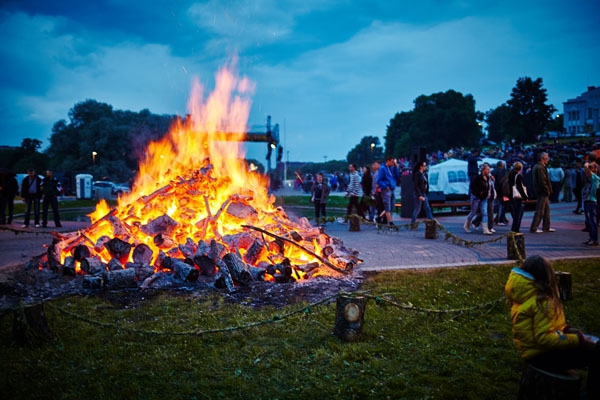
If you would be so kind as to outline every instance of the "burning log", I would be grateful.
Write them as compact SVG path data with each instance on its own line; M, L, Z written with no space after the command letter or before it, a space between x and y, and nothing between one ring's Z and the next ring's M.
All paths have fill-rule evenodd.
M105 249L105 245L110 241L110 237L106 235L103 235L97 240L94 246L94 252L95 250L98 254L99 253Z
M198 270L192 266L180 260L176 259L171 259L173 267L173 271L176 276L185 281L193 282L198 280L199 274Z
M62 267L62 275L65 276L76 276L75 258L71 256L69 256L65 258L64 263Z
M256 230L268 235L279 239L292 244L306 252L316 258L320 260L323 264L336 271L347 275L347 271L339 268L332 264L327 260L322 257L291 240L278 236L260 228L248 225L241 225L244 227Z
M225 245L231 249L247 249L255 242L255 237L251 233L247 232L242 232L232 235L227 235L223 236L222 240L225 244Z
M174 240L166 234L160 233L155 236L154 235L153 241L155 245L161 249L168 249L173 248L176 244Z
M235 283L246 285L252 281L252 276L250 272L249 267L242 259L238 254L232 252L227 254L223 258L223 262L226 266L229 271L231 277Z
M139 283L139 281L143 281L149 277L154 274L154 268L147 264L139 263L127 263L126 267L127 269L132 268L135 270L136 275L136 279Z
M247 264L254 265L258 261L265 252L265 248L263 244L263 241L259 239L255 239L251 246L249 247L247 252L244 255L244 259Z
M90 275L97 275L102 273L106 271L106 267L100 258L93 257L89 257L81 260L80 267L81 265L81 270Z
M214 284L216 288L223 289L227 289L229 293L233 293L235 290L235 286L232 278L228 268L221 260L217 264L219 269L215 277Z
M125 269L121 270L112 271L105 273L104 278L105 284L105 288L109 290L115 290L131 288L137 288L136 273L135 269Z
M81 262L84 258L87 258L91 256L91 250L85 245L81 244L77 246L76 246L73 253L73 258L74 256L75 261Z
M133 251L132 257L134 263L139 264L150 264L152 259L153 253L152 249L147 245L142 243L136 246Z
M132 245L127 242L122 240L118 238L114 238L106 243L106 247L113 258L117 258L123 264L127 262L129 255L131 251Z
M181 244L179 245L179 249L181 253L184 257L189 258L193 257L196 251L196 244L189 238L187 238L185 244Z
M140 227L141 231L150 236L153 236L159 234L165 234L170 236L180 224L167 215L163 215L159 217L152 220L147 224Z
M229 204L226 210L227 214L238 219L242 221L251 222L255 221L258 217L258 212L253 207L248 204L238 201L234 201Z
M116 258L112 258L109 262L107 266L107 269L110 271L115 271L124 269L124 267L122 263L117 259Z

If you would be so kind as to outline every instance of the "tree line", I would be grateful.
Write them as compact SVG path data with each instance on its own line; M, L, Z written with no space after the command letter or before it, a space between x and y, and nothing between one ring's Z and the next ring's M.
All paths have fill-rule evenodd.
M348 152L345 162L367 165L376 160L381 160L388 156L409 157L414 147L423 147L429 152L448 149L456 146L475 147L483 136L483 121L487 124L488 138L495 141L510 140L526 143L535 142L538 137L548 130L562 131L562 120L551 118L556 108L547 104L547 94L541 78L534 79L526 77L518 79L507 102L485 113L476 110L476 102L472 95L452 90L416 97L413 110L398 112L389 120L382 144L378 136L366 136ZM35 139L24 139L21 146L16 149L0 149L0 166L19 172L32 167L39 171L48 169L67 172L74 177L78 173L90 173L97 179L108 179L118 182L132 181L148 143L162 138L178 117L174 115L156 115L145 109L138 112L115 110L111 105L89 99L74 105L68 112L69 121L62 119L54 124L48 148L40 152L41 142ZM333 160L328 163L315 163L317 168L331 167Z

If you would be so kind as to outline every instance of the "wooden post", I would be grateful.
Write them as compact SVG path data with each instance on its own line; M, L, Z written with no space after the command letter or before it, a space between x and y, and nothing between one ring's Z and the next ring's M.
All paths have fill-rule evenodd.
M47 342L55 340L55 336L49 327L46 317L43 303L27 306L13 311L14 318L13 323L13 336L17 342L22 345L43 342Z
M556 271L557 280L560 297L563 301L567 300L571 300L573 298L572 293L572 280L571 273L565 272Z
M512 233L507 238L507 258L511 260L524 260L526 257L524 236L523 233Z
M349 221L349 231L353 232L357 232L360 231L360 217L359 217L355 215L351 215L348 217Z
M351 297L340 295L337 299L334 331L334 335L345 341L350 342L359 341L362 337L362 329L366 305L366 299L363 297Z
M437 237L437 222L434 220L426 220L425 225L425 239L436 239Z
M553 373L539 369L529 364L524 367L519 390L518 400L535 400L539 399L550 400L564 400L579 399L580 393L581 377L575 373L571 374L569 370L562 373Z

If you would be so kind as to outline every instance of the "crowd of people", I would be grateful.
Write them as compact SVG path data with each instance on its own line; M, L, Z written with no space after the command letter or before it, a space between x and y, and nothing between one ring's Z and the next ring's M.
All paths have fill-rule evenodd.
M26 206L24 218L23 228L29 227L33 215L33 222L35 227L47 227L49 209L52 208L52 214L55 227L61 227L58 203L58 197L61 193L59 186L59 182L55 179L52 170L47 170L43 178L36 174L34 169L28 169L26 177L22 180L19 193L19 184L14 174L10 173L2 174L0 181L0 224L12 224L14 215L14 202L17 195L20 194Z

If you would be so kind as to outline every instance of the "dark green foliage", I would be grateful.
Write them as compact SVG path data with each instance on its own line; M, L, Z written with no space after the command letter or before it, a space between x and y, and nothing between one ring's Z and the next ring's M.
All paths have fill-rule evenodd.
M512 90L511 97L507 103L514 115L518 116L518 125L512 127L514 130L511 136L519 141L527 143L535 142L545 131L556 109L551 105L546 105L547 99L546 89L543 86L543 79L538 77L535 81L528 77L517 79L517 84Z
M428 96L422 95L415 99L415 106L413 111L396 114L388 126L385 138L386 156L409 156L412 148L416 146L423 146L429 152L441 149L445 150L455 146L473 146L477 144L481 136L481 129L477 122L479 115L475 109L475 101L471 95L464 95L453 90L449 90L445 92L436 93Z
M11 334L12 319L5 315L0 321L0 359L4 368L0 378L2 398L19 399L51 398L56 399L300 399L314 398L353 399L483 399L516 398L522 363L513 344L503 290L510 267L479 266L450 269L377 273L366 277L361 293L369 297L365 316L364 341L343 344L332 333L336 301L311 308L307 303L290 304L282 308L251 308L217 292L195 293L172 292L139 294L124 292L91 297L79 296L51 301L45 308L51 328L59 340L43 346L21 347L13 342ZM567 317L572 324L592 333L600 333L599 274L594 259L554 263L555 269L572 272L574 300L565 303ZM247 329L195 336L195 331L233 327L274 318L281 321ZM296 309L302 312L283 320L278 317ZM172 332L166 335L150 334L143 331ZM80 318L96 321L101 325L91 324ZM467 309L486 304L478 309Z
M366 136L361 139L360 143L350 150L347 156L348 163L353 163L360 167L370 165L376 160L383 160L383 149L380 145L379 137L373 136Z

